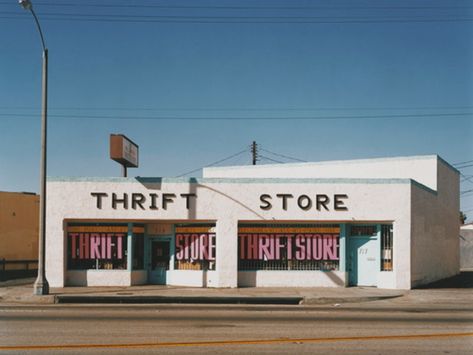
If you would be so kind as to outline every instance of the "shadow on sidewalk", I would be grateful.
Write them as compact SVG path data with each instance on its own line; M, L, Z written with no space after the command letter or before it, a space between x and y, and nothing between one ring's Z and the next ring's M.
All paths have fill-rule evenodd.
M415 288L420 289L434 289L457 288L473 288L473 270L469 271L464 271L460 272L460 274L425 285L420 286Z

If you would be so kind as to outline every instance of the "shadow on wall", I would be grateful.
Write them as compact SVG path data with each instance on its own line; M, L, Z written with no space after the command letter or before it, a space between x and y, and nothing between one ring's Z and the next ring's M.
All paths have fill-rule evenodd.
M328 277L332 282L338 286L345 286L345 280L341 278L336 274L330 271L326 271L325 273L324 271L324 275Z
M255 215L258 219L265 220L265 218L257 212L235 198L214 188L207 186L199 184L197 178L189 178L187 179L183 179L182 181L189 183L189 189L188 193L197 194L197 189L206 189L214 192L230 200L239 205L250 212ZM155 190L159 191L162 190L162 178L150 178L136 177L136 180L140 183L146 188L150 190ZM197 208L198 198L194 199L190 199L190 204L187 217L190 221L196 219L196 214Z
M416 287L414 288L419 289L436 289L459 288L473 288L473 270L463 271L459 274L445 279L439 280L429 284Z

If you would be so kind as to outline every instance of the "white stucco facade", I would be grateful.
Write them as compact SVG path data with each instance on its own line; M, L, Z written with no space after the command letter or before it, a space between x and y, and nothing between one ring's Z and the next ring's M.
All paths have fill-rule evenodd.
M169 264L161 278L166 284L203 287L274 286L342 287L361 284L365 273L374 279L372 286L405 289L459 273L458 235L459 187L458 172L436 156L353 161L204 169L203 179L147 178L48 178L46 274L51 287L61 287L65 285L129 285L150 283L150 255L155 249L150 243L169 242ZM309 235L296 240L298 253L304 240L307 244L307 260L282 261L287 255L270 263L265 255L254 263L241 264L242 226L258 229L260 225L269 228L308 228L313 225L314 233L332 228L337 245L337 257L326 263L309 260ZM71 226L98 224L128 224L129 231L136 224L144 228L144 244L134 243L132 234L127 236L126 269L112 270L98 269L80 269L80 264L71 264L71 240L79 236L71 233ZM183 266L177 262L176 226L200 224L213 225L212 230L215 236L215 258L202 269L178 269ZM382 230L392 232L392 257L388 271L382 269ZM373 232L365 238L370 250L364 251L362 243L352 242L362 237L350 234L355 226L369 226ZM355 277L352 266L354 254L374 251L373 256L367 256L368 264L358 266ZM168 232L154 235L147 226L161 224L170 228ZM132 258L144 259L135 271ZM271 243L261 242L266 253ZM100 246L97 238L95 246L98 252ZM158 249L167 244L155 244Z

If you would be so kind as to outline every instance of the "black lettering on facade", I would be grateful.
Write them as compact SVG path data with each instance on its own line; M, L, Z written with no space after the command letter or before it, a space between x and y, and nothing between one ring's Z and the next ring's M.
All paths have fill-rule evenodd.
M196 198L196 194L194 193L183 193L185 194L180 194L181 197L185 198L186 202L186 209L189 209L190 207L190 197L192 197Z
M117 208L117 204L123 204L123 208L126 209L128 209L128 194L126 193L123 194L123 198L122 199L118 198L116 193L113 193L112 196L112 208L115 209Z
M324 194L320 194L322 195L316 195L316 209L320 211L322 206L326 211L329 211L329 209L327 205L329 204L330 200L328 196Z
M174 198L176 197L176 194L172 193L163 193L162 196L162 207L165 211L167 208L167 204L170 203L174 202Z
M264 194L260 195L260 200L263 204L260 205L260 208L263 210L270 210L272 207L272 205L270 201L271 200L271 196L267 194Z
M158 194L154 193L151 193L149 194L151 198L151 203L149 208L152 210L158 210L157 202Z
M99 192L93 192L92 191L91 196L96 197L96 206L98 209L102 209L102 198L108 196L108 194L107 193Z
M132 193L132 209L137 209L137 205L138 206L143 210L146 208L143 205L143 204L146 200L145 196L143 194L139 193Z
M343 199L348 199L348 195L344 194L335 194L334 197L334 209L338 211L346 211L349 209L344 205L344 201L341 200Z
M287 202L288 198L293 198L293 195L291 194L276 194L277 197L282 199L282 208L285 210L287 210Z
M300 195L297 200L297 203L300 209L301 207L301 209L306 211L312 208L312 201L309 196L305 195Z

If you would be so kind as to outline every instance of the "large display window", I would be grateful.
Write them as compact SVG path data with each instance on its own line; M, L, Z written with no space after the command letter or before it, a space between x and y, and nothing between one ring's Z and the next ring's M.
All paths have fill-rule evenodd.
M128 231L128 224L105 224L97 223L93 224L77 223L69 223L67 230L67 265L69 270L100 269L106 270L115 269L127 269L128 241L127 243ZM144 227L135 225L133 228L132 242L137 246L134 248L136 252L133 256L133 266L137 268L143 268L143 253L138 251L142 250Z
M249 225L239 225L238 232L238 253L239 257L238 268L241 271L266 270L339 270L339 244L340 228L339 224L323 225L289 225L277 224L263 225L259 224Z
M214 224L204 225L195 225L183 224L175 226L175 253L174 257L175 263L174 268L177 270L215 270L216 266L216 241L215 226Z

